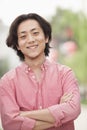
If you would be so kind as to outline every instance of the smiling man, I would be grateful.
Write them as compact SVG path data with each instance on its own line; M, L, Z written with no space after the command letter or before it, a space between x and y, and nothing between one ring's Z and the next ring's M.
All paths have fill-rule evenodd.
M1 115L2 125L4 130L59 130L74 130L74 121L78 116L80 113L80 95L77 80L72 70L68 67L64 65L62 65L58 63L48 61L45 57L49 55L50 48L51 34L51 27L49 23L43 18L37 14L33 13L29 13L31 14L24 14L19 16L15 19L11 25L9 32L9 34L7 38L6 43L8 47L12 47L17 53L17 54L22 62L19 66L12 70L8 72L1 78L0 85Z

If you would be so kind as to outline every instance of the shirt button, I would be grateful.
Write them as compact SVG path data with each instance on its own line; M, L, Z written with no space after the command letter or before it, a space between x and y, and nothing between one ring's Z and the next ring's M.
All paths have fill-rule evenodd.
M44 67L42 67L43 72L44 71Z
M39 109L42 109L42 106L39 106Z
M28 73L28 70L24 71L27 73Z
M32 76L33 79L35 79L35 76Z
M32 69L28 68L29 71Z

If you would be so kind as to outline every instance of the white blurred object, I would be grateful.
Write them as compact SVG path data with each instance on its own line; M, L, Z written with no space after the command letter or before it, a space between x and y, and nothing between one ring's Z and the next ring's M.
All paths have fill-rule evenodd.
M60 50L62 54L67 55L71 55L75 53L77 49L77 46L75 42L73 41L68 41L60 45Z

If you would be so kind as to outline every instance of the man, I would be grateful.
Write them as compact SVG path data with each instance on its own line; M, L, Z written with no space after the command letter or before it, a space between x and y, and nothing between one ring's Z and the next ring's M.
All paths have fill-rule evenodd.
M3 76L0 82L1 104L1 117L3 128L5 130L45 130L43 129L50 130L74 130L74 121L78 116L80 113L80 95L77 81L72 71L69 67L53 62L49 62L46 58L49 54L50 45L51 37L51 27L49 23L43 18L37 14L33 13L29 13L31 14L26 14L18 16L13 22L11 25L6 43L8 47L12 47L17 53L22 62L19 66L7 73Z

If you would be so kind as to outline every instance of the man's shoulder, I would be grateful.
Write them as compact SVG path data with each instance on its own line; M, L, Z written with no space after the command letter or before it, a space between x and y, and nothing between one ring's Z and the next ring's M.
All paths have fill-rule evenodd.
M18 70L22 67L19 67L22 65L20 65L16 66L16 67L9 70L0 78L3 79L9 79L10 80L15 78L17 74Z
M71 71L72 70L70 67L64 64L62 64L58 62L55 62L55 61L51 63L51 65L53 68L55 67L59 72L67 72L67 71ZM54 67L53 66L54 66Z

